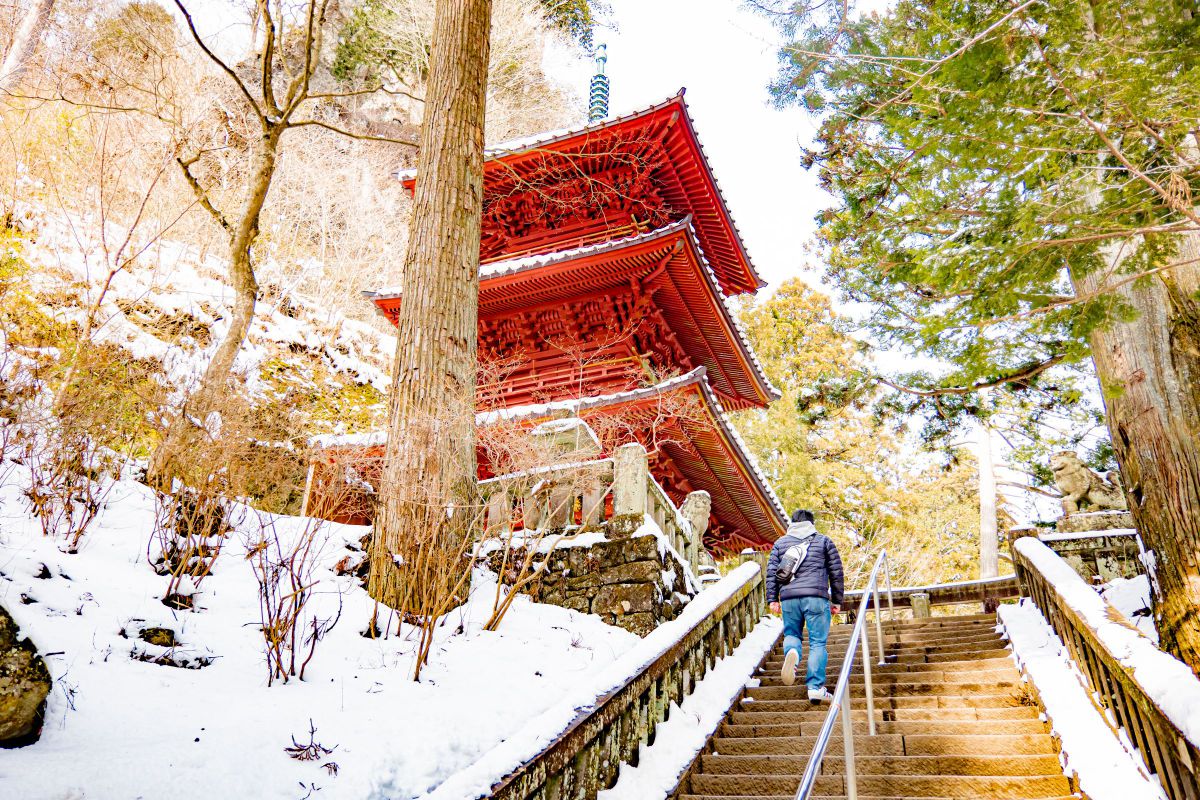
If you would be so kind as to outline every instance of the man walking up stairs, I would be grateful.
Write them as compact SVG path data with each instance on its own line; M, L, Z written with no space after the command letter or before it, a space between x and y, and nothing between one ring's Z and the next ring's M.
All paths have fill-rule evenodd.
M855 732L857 789L860 800L920 798L986 798L1025 800L1069 797L1072 791L1061 769L1052 740L1031 698L1023 691L1019 674L995 628L995 614L911 620L885 625L887 666L872 665L877 736L868 736L861 659L855 661L849 700ZM759 670L760 686L747 689L745 698L729 712L711 743L674 796L680 800L790 800L794 795L830 705L811 706L800 687L785 686L781 673L785 655L781 645L765 658ZM813 797L826 798L845 797L841 725L836 726ZM830 631L831 674L839 672L852 626L839 624Z

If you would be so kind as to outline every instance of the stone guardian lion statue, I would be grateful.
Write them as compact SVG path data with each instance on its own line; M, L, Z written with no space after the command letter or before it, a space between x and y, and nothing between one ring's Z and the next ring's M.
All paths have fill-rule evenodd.
M1099 511L1128 509L1118 474L1110 472L1106 479L1087 467L1075 452L1061 451L1051 455L1050 464L1056 487L1064 494L1061 500L1064 516L1078 513L1081 509Z

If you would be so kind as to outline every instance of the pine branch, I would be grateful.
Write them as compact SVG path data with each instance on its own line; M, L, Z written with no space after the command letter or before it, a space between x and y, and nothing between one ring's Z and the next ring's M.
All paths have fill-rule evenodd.
M968 395L979 391L1011 383L1020 383L1030 379L1065 361L1066 355L1060 354L1043 361L1033 363L1013 373L987 381L976 383L968 386L946 387L925 390L898 384L882 376L877 377L880 383L903 393L920 397L933 398Z

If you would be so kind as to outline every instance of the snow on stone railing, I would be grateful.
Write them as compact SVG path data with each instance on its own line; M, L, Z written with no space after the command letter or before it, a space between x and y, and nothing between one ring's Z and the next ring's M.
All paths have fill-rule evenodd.
M672 704L680 704L719 660L730 654L761 619L765 610L765 586L759 564L746 562L696 597L677 618L658 627L637 645L579 687L468 768L454 775L427 796L431 800L461 800L486 797L504 800L557 797L589 800L616 782L621 765L628 762L643 744L652 744L657 726L668 718Z
M1024 595L1030 597L1065 644L1073 660L1086 677L1091 691L1108 712L1110 722L1122 730L1150 772L1156 774L1170 800L1197 800L1200 796L1200 682L1187 666L1162 650L1128 623L1060 557L1038 539L1026 537L1014 541L1014 562Z
M689 566L694 578L700 564L710 562L703 546L703 536L708 526L712 500L707 492L698 491L688 494L681 508L677 508L649 472L647 452L641 444L631 443L618 447L613 458L548 466L516 475L506 475L480 482L480 492L487 506L486 537L503 536L518 528L531 531L549 528L586 528L614 522L630 526L629 535L647 515L653 520L681 561Z

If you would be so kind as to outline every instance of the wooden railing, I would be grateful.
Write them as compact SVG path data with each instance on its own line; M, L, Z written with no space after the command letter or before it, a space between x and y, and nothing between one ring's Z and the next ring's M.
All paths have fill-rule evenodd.
M703 536L708 526L711 500L707 492L693 492L687 496L681 508L677 508L649 471L646 449L639 444L633 443L618 447L614 457L553 466L516 475L508 475L481 481L479 488L487 508L485 531L488 536L502 535L517 529L536 531L550 529L595 528L608 524L639 526L646 515L651 517L680 557L695 574L699 565L712 562L703 548Z
M1200 750L1151 698L1136 676L1104 643L1093 629L1064 598L1061 586L1047 578L1019 545L1013 552L1015 566L1023 594L1031 599L1066 646L1072 659L1084 675L1094 696L1110 714L1136 749L1149 771L1157 775L1170 800L1197 800L1200 796L1197 772L1200 767ZM1088 585L1068 568L1064 579L1077 581L1080 588ZM1109 616L1119 614L1114 608L1108 607ZM1048 557L1059 558L1046 548Z
M718 660L730 654L759 621L765 610L765 587L761 569L727 576L726 581L747 577L717 607L682 631L676 641L620 685L598 698L592 707L580 712L573 722L536 756L493 785L486 797L504 800L567 798L589 800L616 782L621 764L629 763L641 745L653 743L657 726L668 718L672 703L681 703ZM721 583L707 591L721 591Z

